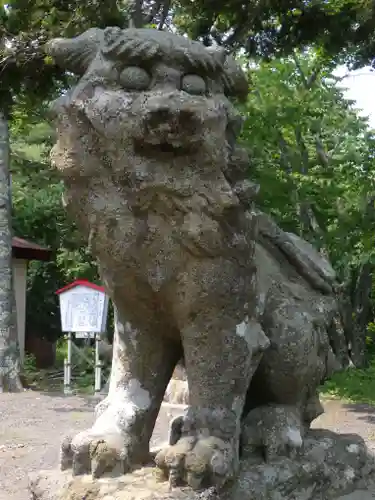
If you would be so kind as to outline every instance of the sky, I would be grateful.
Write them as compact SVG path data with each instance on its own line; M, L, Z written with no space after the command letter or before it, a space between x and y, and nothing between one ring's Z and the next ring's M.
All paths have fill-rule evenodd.
M341 66L335 70L335 75L340 76L345 76L340 85L340 86L348 88L345 92L345 97L356 102L355 107L359 109L361 115L369 117L369 123L370 127L375 129L375 71L371 72L369 68L363 68L349 73L346 67Z

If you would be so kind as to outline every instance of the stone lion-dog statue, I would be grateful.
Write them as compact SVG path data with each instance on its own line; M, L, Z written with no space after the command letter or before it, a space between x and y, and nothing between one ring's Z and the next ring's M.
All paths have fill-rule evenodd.
M95 424L89 429L64 439L61 450L61 467L73 469L73 474L120 475L150 460L149 443L166 389L176 364L183 356L189 384L189 406L186 414L175 423L170 443L155 456L155 461L173 484L186 484L194 488L219 487L236 476L241 449L262 448L265 459L301 448L305 431L322 411L316 389L328 373L334 354L331 338L336 316L335 276L331 267L309 244L294 235L282 231L268 216L256 211L252 204L259 187L250 181L247 151L235 143L243 122L232 101L246 99L249 85L241 68L219 48L210 48L181 36L155 29L91 29L74 39L56 39L49 42L46 49L58 65L79 77L77 84L53 103L52 110L57 129L57 142L50 154L65 183L64 203L82 231L99 265L102 281L115 306L115 334L109 395L97 406Z

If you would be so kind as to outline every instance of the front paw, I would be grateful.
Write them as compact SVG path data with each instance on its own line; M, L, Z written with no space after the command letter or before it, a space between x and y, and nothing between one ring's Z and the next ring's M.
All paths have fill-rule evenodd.
M73 437L67 436L63 441L61 447L60 464L62 471L71 467L73 475L91 474L95 479L104 475L118 476L124 474L130 467L129 454L127 449L124 444L125 442L124 436L118 432L109 432L97 433L90 429L80 433Z
M214 436L200 437L191 437L187 436L179 439L177 443L162 450L156 455L155 460L157 466L162 469L168 478L172 487L186 484L195 490L206 488L213 486L220 487L234 476L238 464L236 448L232 444Z

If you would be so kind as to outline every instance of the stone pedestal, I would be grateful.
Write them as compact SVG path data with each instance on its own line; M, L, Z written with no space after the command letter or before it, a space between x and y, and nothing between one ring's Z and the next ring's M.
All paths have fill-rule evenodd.
M364 442L358 435L339 435L326 430L312 430L305 439L303 452L293 459L282 457L271 463L266 463L258 456L244 457L241 462L241 466L237 480L223 491L219 493L212 489L201 492L194 492L188 488L179 488L170 490L168 482L162 479L159 470L151 465L118 478L104 478L95 481L89 476L72 477L70 471L44 471L30 478L30 489L33 500L197 500L321 500L338 499L360 489L365 490L356 494L366 499L366 489L375 476L375 457L368 451ZM351 495L343 497L350 499Z

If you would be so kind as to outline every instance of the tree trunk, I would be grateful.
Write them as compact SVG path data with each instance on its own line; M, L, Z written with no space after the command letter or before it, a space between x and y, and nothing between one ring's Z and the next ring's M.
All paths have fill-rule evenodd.
M357 368L366 366L367 362L366 353L366 343L367 327L370 320L371 310L372 275L372 265L369 263L365 263L360 268L353 292L352 298L353 312L352 317L351 346L351 358L353 363Z
M367 366L366 339L368 328L368 324L371 320L372 314L372 305L371 301L372 287L372 277L373 265L368 262L363 264L357 269L350 269L350 273L345 281L339 288L338 293L341 321L343 327L349 358L352 366L356 368L363 368Z
M13 283L12 260L12 226L10 181L9 160L10 155L9 150L9 134L7 121L2 113L0 113L0 392L14 392L22 390L22 385L20 379L20 363L17 326L17 321Z
M129 3L130 18L129 23L129 28L142 28L143 26L143 1L141 0L131 0Z

